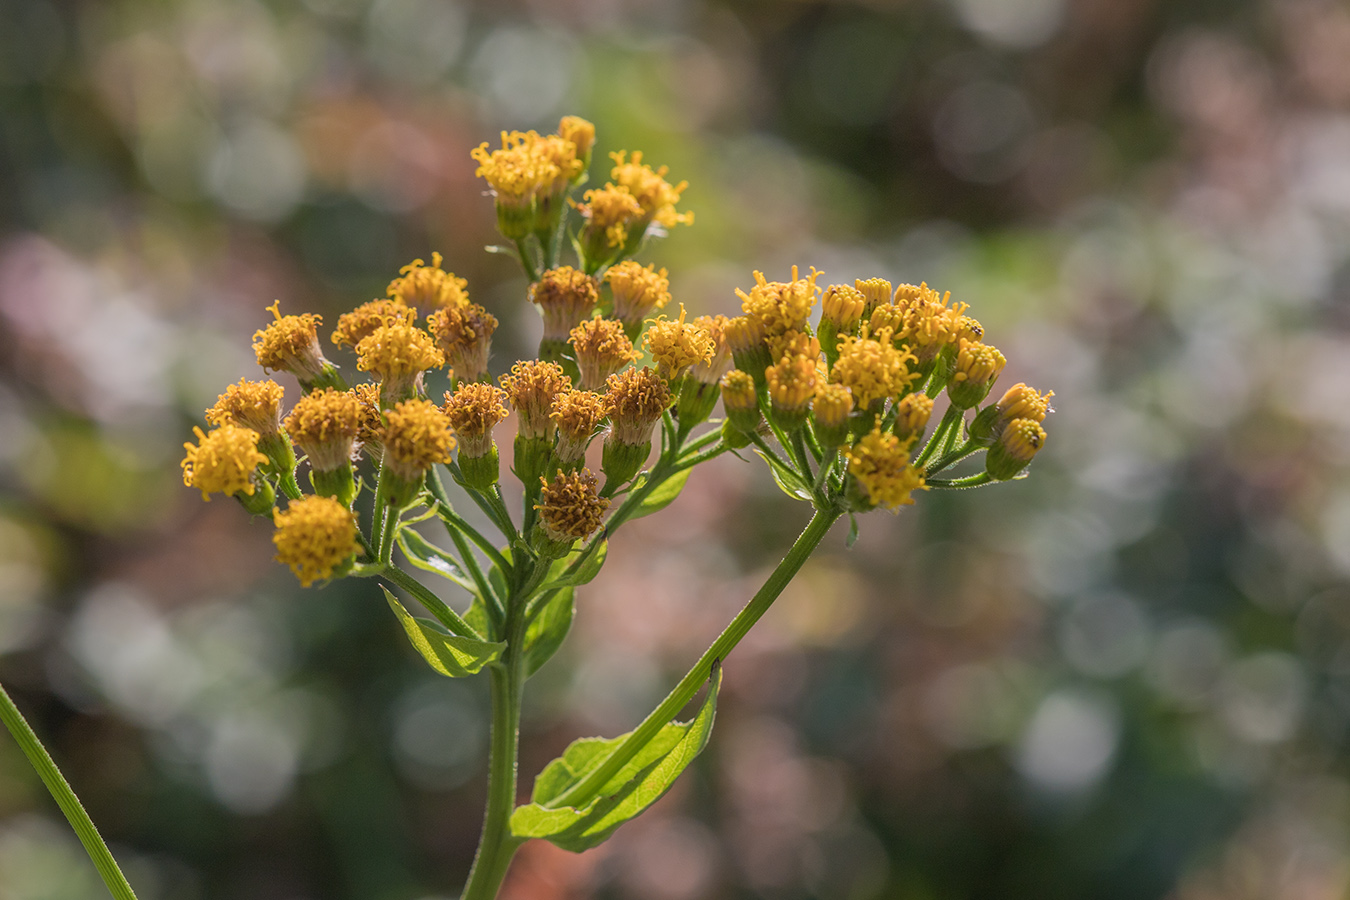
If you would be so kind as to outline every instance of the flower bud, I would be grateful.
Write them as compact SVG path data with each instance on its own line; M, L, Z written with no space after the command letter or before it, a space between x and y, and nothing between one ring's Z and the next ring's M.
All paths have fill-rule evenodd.
M736 368L750 375L759 387L764 387L766 370L775 363L768 348L764 326L758 319L748 316L740 316L729 319L725 325L726 339L732 353Z
M729 422L740 432L747 435L755 433L762 423L758 396L754 380L744 371L738 369L728 372L721 382L722 403Z
M850 429L849 417L853 410L854 404L852 393L848 387L838 383L820 386L811 402L811 410L816 436L823 450L832 451L847 442Z
M603 523L603 515L610 501L599 496L596 477L588 469L583 469L578 472L566 473L560 472L550 481L541 478L540 502L534 506L539 515L539 524L532 540L541 555L551 558L558 558L566 554L576 540L583 540L598 531Z
M954 406L962 410L971 408L983 401L1006 363L1006 359L1000 351L989 345L961 338L954 365L954 371L947 386L948 396Z
M279 311L279 299L267 310L274 315L275 321L254 334L253 348L259 365L267 371L287 371L294 375L306 391L319 387L334 387L340 390L347 389L335 368L323 355L317 338L317 326L323 321L319 315L309 313L298 316L282 316Z
M900 440L913 442L921 438L931 415L934 405L933 399L922 393L911 393L902 398L895 406L895 419L892 431Z
M1015 419L1008 423L996 441L986 453L986 471L996 480L1008 480L1020 473L1043 446L1047 436L1040 424L1030 419Z

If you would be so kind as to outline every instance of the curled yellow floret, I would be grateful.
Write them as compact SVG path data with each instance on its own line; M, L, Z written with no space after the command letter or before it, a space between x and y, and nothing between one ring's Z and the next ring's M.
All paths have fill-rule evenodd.
M610 376L607 380L606 400L609 408L614 440L619 444L640 445L649 440L655 424L674 399L666 381L651 367L633 367Z
M391 281L387 288L387 295L426 313L437 309L467 305L470 301L467 291L467 280L441 269L442 257L439 252L433 252L431 265L427 267L421 259L417 259L400 269L400 276Z
M901 506L913 503L911 491L924 487L924 473L909 463L910 443L878 428L862 438L848 450L848 474L855 478L870 506L880 506L895 511Z
M448 462L456 443L451 431L450 418L429 400L414 399L398 403L385 414L386 423L381 436L385 465L402 479L409 481L419 478L435 464Z
M722 377L732 367L732 354L727 335L728 317L721 315L695 317L693 325L703 329L712 341L714 346L713 354L706 360L693 365L689 374L698 382L709 385L718 383Z
M641 206L633 195L623 188L608 184L602 188L587 190L583 196L585 202L576 207L585 220L586 243L593 248L605 247L611 249L623 246L628 240L630 227L642 221L644 214Z
M298 401L286 420L286 428L291 438L308 456L311 467L316 471L329 472L339 469L349 462L353 445L361 429L364 413L362 402L354 393L326 389L309 393Z
M552 438L554 431L554 422L550 417L553 401L561 393L571 389L572 383L559 364L531 359L514 364L510 373L501 377L500 382L517 414L519 436L529 439Z
M705 328L686 322L686 310L681 303L679 318L674 320L659 318L650 325L645 337L646 348L658 365L658 373L669 381L681 376L690 366L709 361L716 349L716 343Z
M408 322L395 322L378 327L357 344L358 369L375 373L385 380L404 379L445 364L444 355L427 333Z
M193 428L199 444L184 443L186 454L181 463L184 485L201 490L203 500L209 500L210 493L236 494L241 492L251 496L256 490L252 475L258 466L267 462L267 457L257 449L259 434L251 429L234 425L224 425L207 434L199 428Z
M756 283L749 293L736 289L736 293L741 298L743 313L760 321L769 339L792 331L804 331L820 290L814 282L821 273L812 268L810 276L800 277L798 268L794 265L790 282L768 282L760 270L753 273Z
M569 341L572 345L579 373L579 387L586 392L602 390L608 376L617 372L641 356L627 336L622 323L612 319L587 319L570 331Z
M477 380L486 375L492 336L498 326L498 320L479 304L470 304L460 307L444 308L433 313L428 317L427 325L457 379L469 381Z
M345 563L353 558L358 548L356 519L352 511L333 498L320 496L308 496L291 503L286 510L275 510L273 516L276 529L272 537L277 550L276 560L289 566L303 587L308 587L317 581L329 578Z
M540 501L534 508L538 511L541 524L549 538L554 541L567 542L587 538L602 526L604 513L611 502L599 496L597 479L587 468L578 472L558 473L551 482L541 478L542 485Z
M399 299L387 299L383 298L370 301L339 317L338 324L331 337L332 342L339 346L347 345L353 347L379 327L398 321L411 323L416 320L417 312Z
M241 378L238 384L229 385L219 397L215 405L204 414L207 422L214 426L239 425L265 435L276 434L280 426L280 406L284 396L284 389L273 380L249 381Z
M916 375L908 370L906 363L914 359L911 355L894 347L889 330L883 329L873 340L865 329L861 337L844 336L839 342L839 355L830 373L830 380L845 385L850 389L859 408L866 408L876 401L894 397L904 392Z
M768 368L766 375L770 400L775 411L793 413L804 411L814 395L821 380L817 360L806 356L785 356L776 364Z
M949 306L950 292L939 294L923 283L918 286L902 285L897 289L896 307L901 310L901 326L894 336L910 346L920 364L926 364L947 344L956 342L962 327L962 319L968 304L960 303Z
M613 316L627 326L633 326L645 319L652 312L664 308L671 300L668 277L666 268L657 270L654 265L644 266L634 261L626 260L611 267L605 274L605 282L610 286L613 296Z
M832 285L825 289L821 299L822 319L833 324L839 332L848 332L856 327L868 306L867 300L862 292L856 288L845 285Z
M594 278L570 266L563 266L542 273L538 282L531 285L528 294L529 301L539 307L544 321L544 339L551 341L566 341L570 331L590 315L599 299L598 286Z
M974 384L986 384L995 380L1006 364L1006 360L1003 354L992 346L962 338L960 342L960 348L955 361L955 371L951 378L953 382L970 382Z
M253 346L258 364L267 371L288 371L304 381L312 381L321 375L327 362L322 355L317 336L317 328L323 321L318 314L288 315L283 317L279 311L279 300L266 309L273 314L275 320L265 328L254 333Z
M566 391L555 398L550 414L557 426L558 440L556 451L559 462L571 463L583 458L587 448L598 427L608 414L609 408L604 396L589 390Z
M479 382L468 382L460 385L454 393L446 393L443 409L459 439L461 457L477 458L489 453L492 443L492 431L509 414L503 402L506 396L505 392L495 386Z
M997 404L999 418L1006 422L1016 419L1029 419L1039 424L1044 421L1048 413L1053 411L1049 401L1054 395L1053 390L1042 394L1024 383L1018 383L1007 390Z
M664 177L668 171L666 165L654 170L642 162L643 153L635 150L629 160L625 151L610 153L616 165L611 172L611 179L616 185L627 190L638 202L646 219L657 223L667 229L679 224L693 224L693 212L677 213L675 207L688 184L686 180L672 186Z
M527 203L538 194L551 192L555 184L561 182L565 184L582 171L582 161L577 158L575 144L556 138L567 147L548 147L547 139L532 131L528 132L501 132L501 149L488 151L489 144L485 142L471 152L471 157L480 164L474 175L486 180L500 199L512 203Z

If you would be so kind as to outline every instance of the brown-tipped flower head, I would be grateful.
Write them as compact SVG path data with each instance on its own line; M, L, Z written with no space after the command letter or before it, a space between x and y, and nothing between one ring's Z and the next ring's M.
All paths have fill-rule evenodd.
M567 543L588 537L602 526L604 513L609 505L609 500L599 496L596 478L588 469L567 473L559 472L550 483L544 479L539 502L536 506L542 526L550 539L560 543Z
M566 464L573 463L583 458L596 430L608 414L608 405L604 397L597 393L587 390L564 392L555 398L550 415L557 425L558 441L556 452L559 462Z
M844 336L839 342L839 356L831 370L830 380L845 385L850 389L859 408L865 409L876 401L896 397L906 390L915 375L908 370L906 363L914 357L892 346L890 331L883 329L874 340L865 331L861 337Z
M896 414L894 431L901 440L913 439L922 434L930 418L934 405L934 400L922 392L908 394L897 403L895 409Z
M334 344L340 346L346 345L354 347L362 340L381 326L401 321L411 324L416 321L417 311L398 299L376 299L363 304L351 311L340 316L337 327L330 338Z
M621 322L610 319L588 319L571 330L569 340L573 347L579 374L579 387L585 391L598 391L603 389L606 379L640 357L627 335Z
M445 365L444 356L427 333L407 322L394 322L379 327L357 345L358 370L376 373L381 379L381 401L386 406L410 396L424 371Z
M595 280L581 271L567 265L543 273L539 281L530 286L528 299L540 308L544 322L544 339L551 341L566 341L570 331L590 315L599 299L598 288Z
M729 319L721 314L712 316L699 316L693 320L693 325L704 329L714 343L713 353L706 361L694 364L689 374L698 382L709 385L718 383L726 372L732 367L732 356L726 332Z
M200 428L194 428L199 444L184 443L185 457L181 463L184 485L201 490L203 499L209 501L209 494L213 493L253 495L255 488L253 476L258 466L267 462L267 457L257 449L259 434L251 429L234 425L224 425L205 435Z
M436 311L429 316L427 323L430 330L456 377L463 381L476 381L486 374L492 336L498 325L498 320L477 303L457 307L449 307Z
M784 356L780 361L766 371L769 395L774 411L784 413L799 413L804 411L814 395L821 380L817 360L806 356Z
M350 460L354 443L361 430L363 410L361 401L352 392L340 392L330 388L309 393L298 401L286 420L286 428L294 443L306 453L312 468L320 472L332 472L346 465Z
M448 462L456 443L451 431L449 418L435 405L428 400L414 399L398 403L385 414L386 422L381 438L384 449L384 465L394 474L408 482L420 479L434 464Z
M957 329L957 340L967 340L973 342L983 341L985 330L979 321L968 315L963 315L958 318Z
M582 240L593 255L602 255L604 250L611 250L624 246L629 238L629 229L643 220L643 210L636 198L624 188L608 184L602 188L587 190L583 196L584 202L577 207L584 220Z
M850 332L857 326L868 306L867 300L863 293L856 288L845 285L832 285L825 289L821 299L823 320L831 322L839 333Z
M352 511L335 499L321 496L309 496L293 502L284 511L274 510L273 518L276 529L272 538L277 550L277 561L289 566L303 587L308 587L316 581L329 578L354 556L358 547L356 519Z
M669 381L679 378L692 365L709 361L716 349L716 344L704 328L692 323L686 323L686 310L681 303L679 319L675 320L659 318L651 324L645 336L645 347L658 365L658 373Z
M671 300L667 270L663 268L658 271L654 266L643 266L636 262L629 260L618 263L606 271L605 280L609 285L613 294L613 315L626 326L632 327L641 322L652 312L664 308Z
M799 277L798 268L793 266L791 279L788 283L767 281L761 271L753 272L756 284L748 294L736 288L736 292L742 301L742 308L745 314L760 320L769 339L793 331L804 332L819 291L815 283L816 279L821 273L813 268L809 276Z
M571 380L557 363L531 360L518 362L513 366L510 374L502 376L501 384L518 416L518 436L529 439L552 439L554 432L554 423L550 417L553 401L559 394L571 389Z
M493 441L492 431L509 414L503 402L506 396L505 392L495 386L479 382L465 382L453 393L446 392L443 410L459 440L459 454L461 459L482 457L490 452Z
M391 281L387 288L388 296L420 310L425 314L438 309L465 305L470 302L467 291L467 280L441 269L442 257L439 252L434 252L430 266L426 266L420 258L400 269L400 276Z
M687 185L686 181L673 186L664 179L669 167L663 166L655 170L642 162L643 154L639 151L633 151L630 161L626 161L626 151L610 153L616 164L611 173L612 182L627 191L638 201L646 221L653 221L668 230L678 224L693 224L693 212L677 213L675 207Z
M251 429L264 436L276 434L280 427L281 418L280 407L284 394L284 389L274 381L268 380L253 382L241 378L238 384L229 385L219 397L215 405L204 414L207 422L214 426L237 425Z
M606 398L609 407L614 440L618 443L632 446L644 444L650 440L653 427L674 399L665 380L651 367L626 369L608 378Z
M910 442L903 441L893 434L876 429L861 439L848 450L848 473L860 485L864 497L870 506L881 506L896 512L900 506L914 503L910 492L924 486L924 473L909 463Z
M258 364L267 371L288 371L303 382L311 382L320 377L328 363L322 354L317 335L317 327L323 322L320 316L312 314L282 316L279 312L279 300L266 309L274 315L275 321L253 335L253 346Z
M883 278L875 277L873 278L855 280L855 288L863 295L866 305L863 317L868 317L878 306L890 304L892 297L892 283Z

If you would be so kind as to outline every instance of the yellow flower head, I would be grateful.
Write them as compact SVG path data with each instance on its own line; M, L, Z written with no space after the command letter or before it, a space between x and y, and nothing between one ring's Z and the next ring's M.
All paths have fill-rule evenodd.
M585 222L583 238L588 247L613 249L623 246L628 240L630 226L643 220L643 210L635 197L625 189L607 183L603 188L587 190L583 196L585 202L577 207Z
M1053 390L1042 394L1024 383L1018 383L1007 390L997 404L999 418L1006 423L1016 419L1029 419L1039 424L1043 422L1049 412L1053 411L1049 401L1054 395Z
M546 534L551 540L564 543L587 538L602 526L604 513L610 501L599 496L596 478L587 468L578 472L557 474L551 483L541 478L543 485L540 495L540 503L535 506Z
M868 317L879 306L891 304L892 295L892 284L884 278L872 278L855 280L855 288L863 295L866 305L863 317Z
M845 285L830 285L822 294L822 319L832 324L839 333L851 332L858 324L868 305L867 299L861 291L856 288Z
M584 391L597 391L602 389L608 377L640 357L627 335L621 322L610 319L587 319L571 330L569 340L573 347L579 373L579 387Z
M261 435L274 435L279 431L281 419L280 406L285 390L274 381L268 380L253 382L241 378L238 384L229 385L219 397L215 405L204 414L207 422L214 426L239 425L257 432Z
M433 252L431 266L426 266L420 258L400 269L400 276L391 281L387 288L388 296L427 313L438 309L463 306L470 302L467 291L467 280L441 269L442 257L439 252Z
M479 382L465 382L453 393L446 392L443 410L460 442L460 457L479 458L489 453L493 442L492 431L509 414L503 402L506 396L505 392L495 386Z
M745 412L757 409L758 399L754 382L751 376L740 370L732 370L722 377L721 383L723 404L727 411Z
M958 321L957 330L958 340L966 340L974 342L982 341L985 333L984 328L978 320L968 315L961 315Z
M378 463L382 449L383 415L380 406L380 389L377 383L361 383L352 388L351 393L359 401L361 413L357 438L359 442L372 458Z
M557 134L574 145L576 158L582 161L582 171L590 158L591 152L594 145L596 130L594 124L578 116L570 115L563 117L560 121Z
M854 401L852 391L842 384L832 383L820 386L811 402L811 411L818 428L825 431L836 431L845 427L854 408Z
M539 281L529 287L529 300L540 308L544 323L544 341L566 341L570 331L590 315L599 299L598 286L592 277L570 266L564 266L543 272Z
M774 359L781 359L786 356L801 357L818 360L821 353L821 346L819 340L808 332L790 331L785 334L770 339L769 343Z
M930 418L934 405L934 400L923 393L911 393L902 398L895 406L896 416L894 430L897 436L904 440L916 439L924 430Z
M830 372L830 380L845 385L850 389L859 408L865 409L877 401L895 397L905 391L915 376L905 365L914 357L894 347L889 330L883 329L873 340L865 329L861 337L844 336L839 342L839 356Z
M618 444L640 445L649 441L655 424L674 399L665 380L651 367L632 367L610 376L607 380L606 398L613 428L613 438Z
M762 378L764 371L773 361L766 339L767 335L763 323L757 318L746 315L728 318L724 326L724 333L737 368L747 372L756 378Z
M633 151L630 161L626 161L626 151L610 153L616 164L611 173L612 181L629 192L638 202L646 220L655 222L668 230L678 224L693 224L693 212L677 213L675 207L688 183L683 181L673 186L664 179L669 167L663 166L655 170L642 162L643 154L639 151Z
M652 312L664 308L671 300L667 270L663 268L658 271L654 266L644 266L628 259L613 266L606 271L605 280L610 286L613 296L613 316L626 326L631 327L641 322Z
M289 565L303 587L308 587L316 581L329 578L355 555L358 547L355 514L336 499L322 496L308 496L291 503L286 510L274 510L273 518L276 529L272 538L277 549L276 561Z
M563 392L554 399L550 415L557 425L558 434L557 455L560 462L566 464L576 462L584 457L586 450L598 427L608 414L608 405L604 397L597 393L587 390Z
M201 490L203 500L208 500L211 493L234 495L241 492L251 496L255 490L253 475L258 466L267 462L267 457L257 449L259 434L251 429L234 425L224 425L206 434L199 428L194 428L199 444L184 443L186 454L181 463L184 485Z
M412 323L416 320L417 311L398 299L376 299L363 304L339 317L338 325L331 337L332 342L337 346L347 345L353 347L379 327L398 321Z
M804 356L784 356L780 361L766 371L769 394L774 411L782 413L802 413L815 394L818 385L821 381L816 358Z
M258 364L267 371L288 371L303 382L311 382L323 374L327 361L323 356L317 337L317 327L323 322L320 316L308 313L297 316L279 314L279 300L268 308L276 320L253 335L253 346Z
M919 286L903 285L897 290L897 307L903 310L902 327L894 336L911 347L920 365L927 365L946 344L955 342L962 327L962 318L967 305L962 302L949 307L950 291L940 296L924 283Z
M399 478L410 482L419 479L436 463L448 462L456 443L451 431L449 417L428 400L414 399L398 403L385 413L386 423L381 437L384 448L384 465Z
M557 363L532 360L516 362L513 366L510 374L501 377L500 382L518 416L518 433L520 437L530 439L552 439L554 432L554 423L550 417L553 401L561 393L572 389L571 380Z
M376 329L356 346L359 370L376 373L381 379L381 402L387 406L410 395L424 371L445 365L445 357L427 333L407 322L394 322Z
M286 428L292 439L308 456L311 467L318 472L332 472L349 463L354 442L360 432L364 413L361 401L352 392L340 392L330 388L309 393L298 401L286 420Z
M645 336L645 347L658 365L658 373L670 382L678 378L692 365L710 360L716 348L716 344L706 330L696 325L686 323L686 310L681 303L679 319L669 320L662 317L652 323Z
M713 353L706 361L694 364L690 373L695 380L702 384L709 385L716 384L732 366L732 356L726 332L729 319L722 315L696 317L693 321L694 326L702 328L710 337L714 345Z
M810 276L799 277L798 269L795 265L792 269L792 280L786 283L767 281L761 271L753 272L756 284L748 294L736 288L736 292L742 301L742 308L747 316L760 320L769 339L793 331L804 332L819 291L815 283L816 279L821 273L812 268Z
M947 387L949 398L958 408L968 409L982 402L1007 361L1002 353L992 346L961 338L955 362L955 370Z
M848 474L853 477L861 488L863 497L870 506L881 506L896 512L900 506L914 503L910 492L924 487L924 473L909 463L910 443L878 428L862 438L848 450Z
M498 320L479 304L468 304L463 306L442 308L428 316L427 325L456 377L463 381L476 381L486 374L492 336L498 326Z
M545 139L532 131L527 133L517 132L501 132L502 148L489 152L487 141L472 151L470 156L480 164L474 175L485 178L500 202L516 205L526 205L539 194L551 193L554 185L562 179L564 184L581 172L581 161L575 158L575 145L565 141L571 148L573 157L566 172L559 165L561 154L544 145Z

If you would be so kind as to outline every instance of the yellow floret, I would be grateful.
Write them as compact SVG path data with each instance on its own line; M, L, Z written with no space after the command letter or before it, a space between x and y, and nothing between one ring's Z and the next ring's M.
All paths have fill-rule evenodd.
M578 472L557 474L551 483L541 478L543 484L539 502L534 508L539 511L540 521L551 541L568 542L588 537L599 529L603 523L603 515L611 501L598 495L597 478L586 468Z
M408 322L395 322L377 328L357 345L358 369L373 372L387 380L405 378L445 364L444 356L428 334Z
M284 397L284 387L271 380L253 382L241 378L238 384L229 385L219 397L215 405L204 414L207 422L214 426L239 425L262 434L276 434L280 425L280 405Z
M627 260L615 265L606 271L605 280L611 289L614 301L613 316L628 326L635 325L652 312L664 308L670 301L669 282L666 268L656 270L655 265L643 266L635 261Z
M286 419L286 428L293 441L308 455L311 467L317 471L331 472L348 463L354 442L360 432L364 414L363 405L355 394L328 389L309 393L299 401Z
M579 211L586 221L587 242L589 246L615 248L623 246L628 240L630 226L643 220L643 209L635 197L625 189L608 184L602 188L587 190L583 196L584 203L578 206Z
M267 462L267 457L257 449L259 434L251 429L233 425L224 425L206 435L200 428L194 428L199 444L184 443L186 454L181 463L184 485L201 490L203 500L209 500L210 493L236 494L241 492L251 496L256 489L252 477L257 467Z
M924 473L909 463L910 443L878 428L861 439L848 450L848 472L860 485L868 503L895 511L901 506L914 503L910 492L924 487Z
M428 400L415 399L398 403L386 413L386 423L381 437L384 448L384 463L401 478L411 480L419 478L435 464L448 462L456 442L451 432L450 421L446 414Z
M277 551L277 561L287 564L305 588L317 581L330 578L335 571L354 556L358 548L356 516L341 503L329 497L309 496L291 503L287 509L274 511L273 517L276 528L273 538Z
M798 268L793 266L791 282L768 282L761 271L753 272L756 284L748 294L737 288L736 292L742 301L742 309L746 314L759 320L770 338L792 331L804 331L820 290L815 284L816 278L822 273L812 268L810 276L799 277Z
M338 325L331 337L332 342L339 346L347 345L353 347L379 327L398 321L413 323L416 319L416 310L408 306L400 299L376 299L363 304L339 317Z
M467 280L441 269L442 257L439 252L433 252L431 266L426 266L420 258L400 269L400 276L391 281L387 288L388 295L425 312L443 308L464 306L470 302L467 290Z
M686 310L681 303L679 317L675 320L659 318L650 325L645 337L645 346L658 365L658 372L669 381L679 377L692 365L709 361L716 349L716 343L705 329L693 324L686 324Z
M626 151L610 153L616 164L611 173L612 182L628 191L638 202L646 219L653 221L668 229L678 224L693 224L693 212L676 213L675 207L688 184L685 180L674 186L664 179L669 167L663 166L655 170L642 162L643 154L639 151L633 151L630 161L626 161Z
M861 337L846 336L839 341L839 356L831 370L830 380L845 385L850 389L859 408L866 408L878 400L896 397L906 389L915 376L905 365L914 357L892 346L890 331L883 329L873 340L865 329Z
M315 314L281 316L279 312L279 300L266 309L274 315L275 321L253 335L253 346L258 364L267 371L287 371L304 380L312 380L322 374L325 362L318 344L317 329L323 319Z

